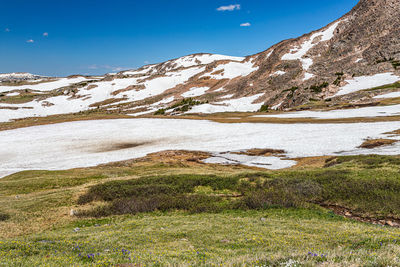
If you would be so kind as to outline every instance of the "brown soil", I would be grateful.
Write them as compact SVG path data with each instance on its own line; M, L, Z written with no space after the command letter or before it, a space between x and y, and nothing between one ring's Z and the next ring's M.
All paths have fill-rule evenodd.
M123 98L113 98L109 99L99 102L94 103L89 106L90 107L94 107L108 105L119 102L125 99Z
M98 87L98 85L89 85L87 88L87 90L90 90Z
M175 150L166 150L168 151L163 151L149 154L142 158L128 160L104 164L99 166L116 167L127 167L131 166L136 163L141 162L150 162L155 163L155 162L167 164L175 164L179 163L187 165L193 165L197 164L206 165L201 161L211 156L211 154L206 152L195 151Z
M117 90L111 93L114 96L124 92L135 90L136 91L142 90L146 88L144 85L130 85L132 86L128 86L128 87L123 89Z

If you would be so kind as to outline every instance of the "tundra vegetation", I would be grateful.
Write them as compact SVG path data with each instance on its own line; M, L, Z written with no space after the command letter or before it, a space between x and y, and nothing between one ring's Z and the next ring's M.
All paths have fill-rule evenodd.
M400 229L398 224L400 217L400 158L396 156L379 156L369 155L313 159L317 164L296 166L290 169L277 171L262 171L257 168L203 164L195 158L178 159L154 157L88 168L59 171L28 171L14 174L0 180L0 248L1 266L162 266L170 265L187 266L314 266L319 265L352 266L398 266L400 262Z

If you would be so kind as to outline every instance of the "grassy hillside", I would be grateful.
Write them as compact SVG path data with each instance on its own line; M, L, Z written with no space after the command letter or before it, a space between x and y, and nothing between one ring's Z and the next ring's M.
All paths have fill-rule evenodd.
M99 167L61 171L32 171L15 174L0 180L0 266L163 266L167 265L200 266L227 265L232 266L328 266L400 266L400 228L363 222L359 220L396 224L400 218L400 157L364 156L331 158L313 167L297 167L282 171L267 171L237 166L218 166L201 164L190 154L177 158L165 158L153 156L143 159L105 165ZM341 209L356 220L337 215ZM76 215L70 216L71 208Z

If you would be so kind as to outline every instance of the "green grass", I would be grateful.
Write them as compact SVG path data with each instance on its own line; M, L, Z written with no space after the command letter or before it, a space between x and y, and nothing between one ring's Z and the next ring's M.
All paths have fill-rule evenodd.
M94 181L98 181L107 177L107 174L90 174L90 171L87 171L87 174L76 171L25 171L11 175L1 180L0 194L8 195L13 194L26 194L40 191L44 191L54 189L58 189L77 186Z
M400 264L398 255L400 238L400 230L358 223L344 219L324 210L286 209L270 209L263 211L229 211L216 214L190 214L179 212L155 213L133 216L112 217L107 220L87 220L73 223L65 227L45 233L12 240L0 241L0 256L2 260L1 266L69 266L73 265L86 266L110 266L118 264L136 264L142 266L212 266L216 265L231 266L260 266L265 264L276 266L293 261L309 266L320 264L347 266L352 264L366 266L396 266Z
M356 214L378 218L389 216L400 217L400 158L392 156L351 156L333 158L327 161L325 167L294 169L278 171L262 171L241 167L217 166L177 162L165 163L144 161L112 164L100 167L62 171L34 171L18 173L0 180L0 214L5 214L5 220L0 221L0 266L117 266L221 266L284 266L290 263L295 266L400 266L400 229L363 223L341 217L319 206L318 203L342 205ZM161 203L158 207L148 210L132 210L139 200L150 205ZM111 207L103 217L91 217L99 207ZM80 216L68 216L71 208L81 213ZM127 204L121 212L116 204Z

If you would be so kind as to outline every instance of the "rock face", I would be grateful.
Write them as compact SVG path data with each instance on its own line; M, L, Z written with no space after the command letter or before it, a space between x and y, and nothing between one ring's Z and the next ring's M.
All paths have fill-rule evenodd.
M0 86L0 99L4 104L0 104L0 122L18 118L76 112L91 109L105 110L109 112L132 113L137 115L157 113L162 114L178 114L186 112L209 113L229 111L256 111L263 107L283 110L308 104L316 100L323 101L328 100L360 105L373 101L373 95L360 90L393 83L400 80L400 0L361 0L349 13L321 29L297 38L283 41L260 53L243 58L208 54L195 54L168 61L163 63L145 66L137 70L124 71L99 77L87 77L73 76L62 79L53 79L47 82L44 77L40 84L30 85L26 83L21 86ZM40 95L31 102L15 105L12 99L16 95L28 93ZM2 75L7 78L29 79L36 78L25 74ZM189 97L194 99L182 101Z

